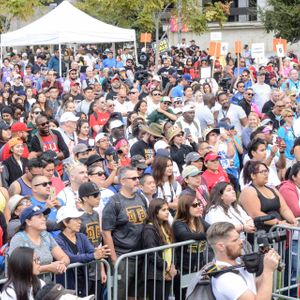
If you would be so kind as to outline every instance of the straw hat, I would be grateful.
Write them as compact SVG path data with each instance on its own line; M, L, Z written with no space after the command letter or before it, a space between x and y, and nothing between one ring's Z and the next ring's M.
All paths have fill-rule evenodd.
M169 142L171 142L173 138L177 135L181 133L183 133L182 129L176 125L173 125L173 126L169 128L166 134L166 137Z
M162 133L162 129L161 125L160 125L156 123L152 123L148 126L147 125L143 125L141 126L141 130L142 130L156 137L163 138Z

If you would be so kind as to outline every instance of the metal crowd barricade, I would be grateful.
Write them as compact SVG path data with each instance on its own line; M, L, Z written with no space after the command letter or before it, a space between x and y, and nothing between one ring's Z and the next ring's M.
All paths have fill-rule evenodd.
M177 290L177 296L180 300L185 298L183 294L183 289L187 287L193 276L201 269L203 265L209 261L209 252L206 243L190 240L186 241L133 252L121 255L117 260L114 266L113 299L124 300L129 298L128 294L129 290L132 296L136 299L148 299L149 286L148 269L152 263L153 267L153 291L153 300L156 300L156 292L160 293L163 300L168 300L165 296L166 281L158 278L157 273L157 268L159 257L159 255L163 255L164 251L171 248L172 254L172 263L176 264L179 275L171 280L171 285L169 299L174 299L174 290ZM128 278L133 271L129 269L134 267L134 275L131 283ZM157 287L158 281L161 281L162 286L160 291ZM162 274L165 274L165 264L163 264ZM180 258L180 261L175 262L175 256ZM122 286L122 290L123 294L120 293L120 286Z
M278 271L274 272L273 291L273 297L276 299L293 299L295 300L300 298L300 232L300 227L294 227L287 224L274 225L269 232L274 235L274 239L270 241L273 248L278 252L281 257L281 260L284 265L284 270L281 272ZM286 231L285 239L280 241L276 240L276 236L279 236L279 233Z

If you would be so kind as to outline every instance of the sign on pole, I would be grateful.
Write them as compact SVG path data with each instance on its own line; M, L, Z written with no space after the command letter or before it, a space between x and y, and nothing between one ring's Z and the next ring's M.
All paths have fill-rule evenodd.
M164 52L168 51L169 48L168 41L167 39L164 39L160 41L159 48L159 52ZM155 51L157 43L152 43L152 47Z
M221 49L220 54L225 56L226 55L228 54L228 43L226 42L222 42L221 45Z
M210 40L213 41L221 41L222 39L222 32L211 32L210 35Z
M265 57L264 44L265 43L253 43L251 49L251 54L252 58L263 59Z
M143 43L151 43L151 33L141 33L140 38L140 42Z
M282 44L283 46L284 54L286 53L287 49L287 41L288 40L284 39L278 38L280 39L273 39L273 50L276 54L277 53L277 49L276 45L278 44Z
M242 51L241 41L240 40L236 40L238 41L235 41L234 48L234 53L236 54L240 54Z
M280 58L284 57L285 55L284 48L283 44L277 44L276 47L277 56Z
M214 56L215 59L217 57L220 56L221 50L221 42L217 42L211 41L209 47L209 54L210 56Z

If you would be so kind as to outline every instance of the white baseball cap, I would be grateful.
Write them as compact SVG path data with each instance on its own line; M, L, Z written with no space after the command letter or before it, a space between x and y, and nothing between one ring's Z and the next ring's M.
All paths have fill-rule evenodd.
M185 105L182 110L182 113L193 111L195 111L195 106L193 105Z
M105 133L101 132L102 133L98 133L95 138L95 143L96 143L102 139L102 138L107 137L109 136Z
M114 121L110 122L109 128L112 129L117 128L125 125L119 120L112 120Z
M79 211L74 207L67 206L63 206L57 211L56 220L57 218L57 223L59 223L64 220L68 218L78 218L84 214L84 212Z
M168 144L163 140L161 140L157 141L154 145L154 149L156 153L158 149L165 149L171 146Z
M60 118L60 123L62 123L70 121L77 122L79 119L79 117L77 117L71 112L65 112L65 114L64 112Z

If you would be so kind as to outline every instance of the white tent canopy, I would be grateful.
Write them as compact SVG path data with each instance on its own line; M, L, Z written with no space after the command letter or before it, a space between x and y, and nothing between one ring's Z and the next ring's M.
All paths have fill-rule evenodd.
M39 19L20 29L15 31L6 33L1 35L1 47L8 46L42 45L74 43L103 43L126 42L131 41L136 42L135 30L121 28L107 24L96 19L83 12L75 7L67 1L64 1L54 9Z

